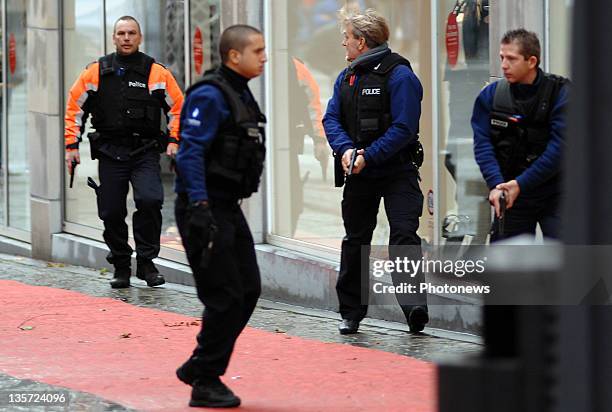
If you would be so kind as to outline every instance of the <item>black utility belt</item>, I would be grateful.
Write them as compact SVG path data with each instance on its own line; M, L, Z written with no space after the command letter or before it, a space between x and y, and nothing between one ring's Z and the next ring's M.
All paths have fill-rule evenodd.
M115 145L129 147L140 147L148 144L152 142L157 142L157 139L153 138L131 137L122 137L120 138L112 138L108 140L108 143Z
M134 147L146 144L152 141L156 141L159 139L156 137L149 137L143 133L123 134L118 134L106 132L93 132L88 134L88 138L96 143L98 141L120 146Z

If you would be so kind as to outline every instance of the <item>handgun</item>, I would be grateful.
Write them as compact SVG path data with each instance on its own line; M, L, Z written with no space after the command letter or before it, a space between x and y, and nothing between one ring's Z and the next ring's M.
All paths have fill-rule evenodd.
M352 174L355 163L357 156L357 149L355 148L352 153L347 174L347 176L351 176Z
M213 252L214 241L216 233L218 230L217 224L211 223L208 230L208 241L205 248L202 251L200 263L200 268L205 270L208 266Z
M72 188L73 186L76 169L78 163L76 159L73 159L71 163L71 167L70 180L69 188Z
M97 195L100 186L90 177L88 177L87 180L87 185L95 191Z
M504 229L505 224L506 202L505 192L502 191L502 193L499 200L500 204L500 215L498 219L498 233L500 237L503 237L505 228Z

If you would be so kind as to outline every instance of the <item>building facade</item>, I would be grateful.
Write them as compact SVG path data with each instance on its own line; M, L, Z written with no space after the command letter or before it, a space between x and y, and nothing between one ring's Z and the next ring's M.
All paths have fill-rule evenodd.
M2 75L2 101L0 153L0 251L97 267L107 266L102 238L102 222L98 219L94 192L86 186L87 177L97 178L97 162L90 159L87 139L81 145L82 164L77 168L73 189L68 187L69 178L63 162L63 120L66 94L82 69L100 56L114 51L111 38L113 24L120 15L134 15L142 25L143 36L142 50L172 70L181 87L186 87L219 61L215 49L222 28L240 22L262 28L266 38L269 60L265 75L251 84L268 117L268 158L262 190L242 204L257 240L266 297L314 307L335 308L335 281L343 230L340 208L341 190L333 186L333 160L320 123L336 77L345 65L336 11L348 2L360 7L374 7L388 18L391 28L390 47L409 59L425 90L419 136L427 153L421 172L425 200L419 233L427 245L487 243L491 216L486 187L473 157L470 118L474 99L485 84L500 77L498 50L500 36L508 29L522 26L539 33L543 47L543 70L568 75L571 0L135 0L1 0ZM171 281L190 284L190 276L173 215L173 176L166 158L161 164L165 193L160 261ZM434 310L434 325L459 330L477 331L480 315L472 306L447 306ZM386 244L389 230L382 206L373 244ZM382 302L371 309L370 316L400 320L396 310Z

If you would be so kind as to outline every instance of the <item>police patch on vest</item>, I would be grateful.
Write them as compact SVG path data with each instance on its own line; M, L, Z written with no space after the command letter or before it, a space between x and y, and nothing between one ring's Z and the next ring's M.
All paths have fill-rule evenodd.
M381 89L379 88L364 88L362 91L362 95L380 95L381 93Z
M498 119L491 119L491 125L494 126L505 128L508 128L509 124L507 121L503 121Z
M143 83L138 81L129 81L128 84L129 87L145 88L147 87L146 84Z

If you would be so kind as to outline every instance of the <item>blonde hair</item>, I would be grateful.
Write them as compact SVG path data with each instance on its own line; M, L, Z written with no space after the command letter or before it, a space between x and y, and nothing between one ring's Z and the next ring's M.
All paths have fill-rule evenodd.
M357 8L346 6L338 11L338 15L342 28L350 24L352 27L352 35L356 38L364 38L367 46L371 49L387 42L390 34L390 30L387 22L385 18L373 9L369 8L361 14Z

